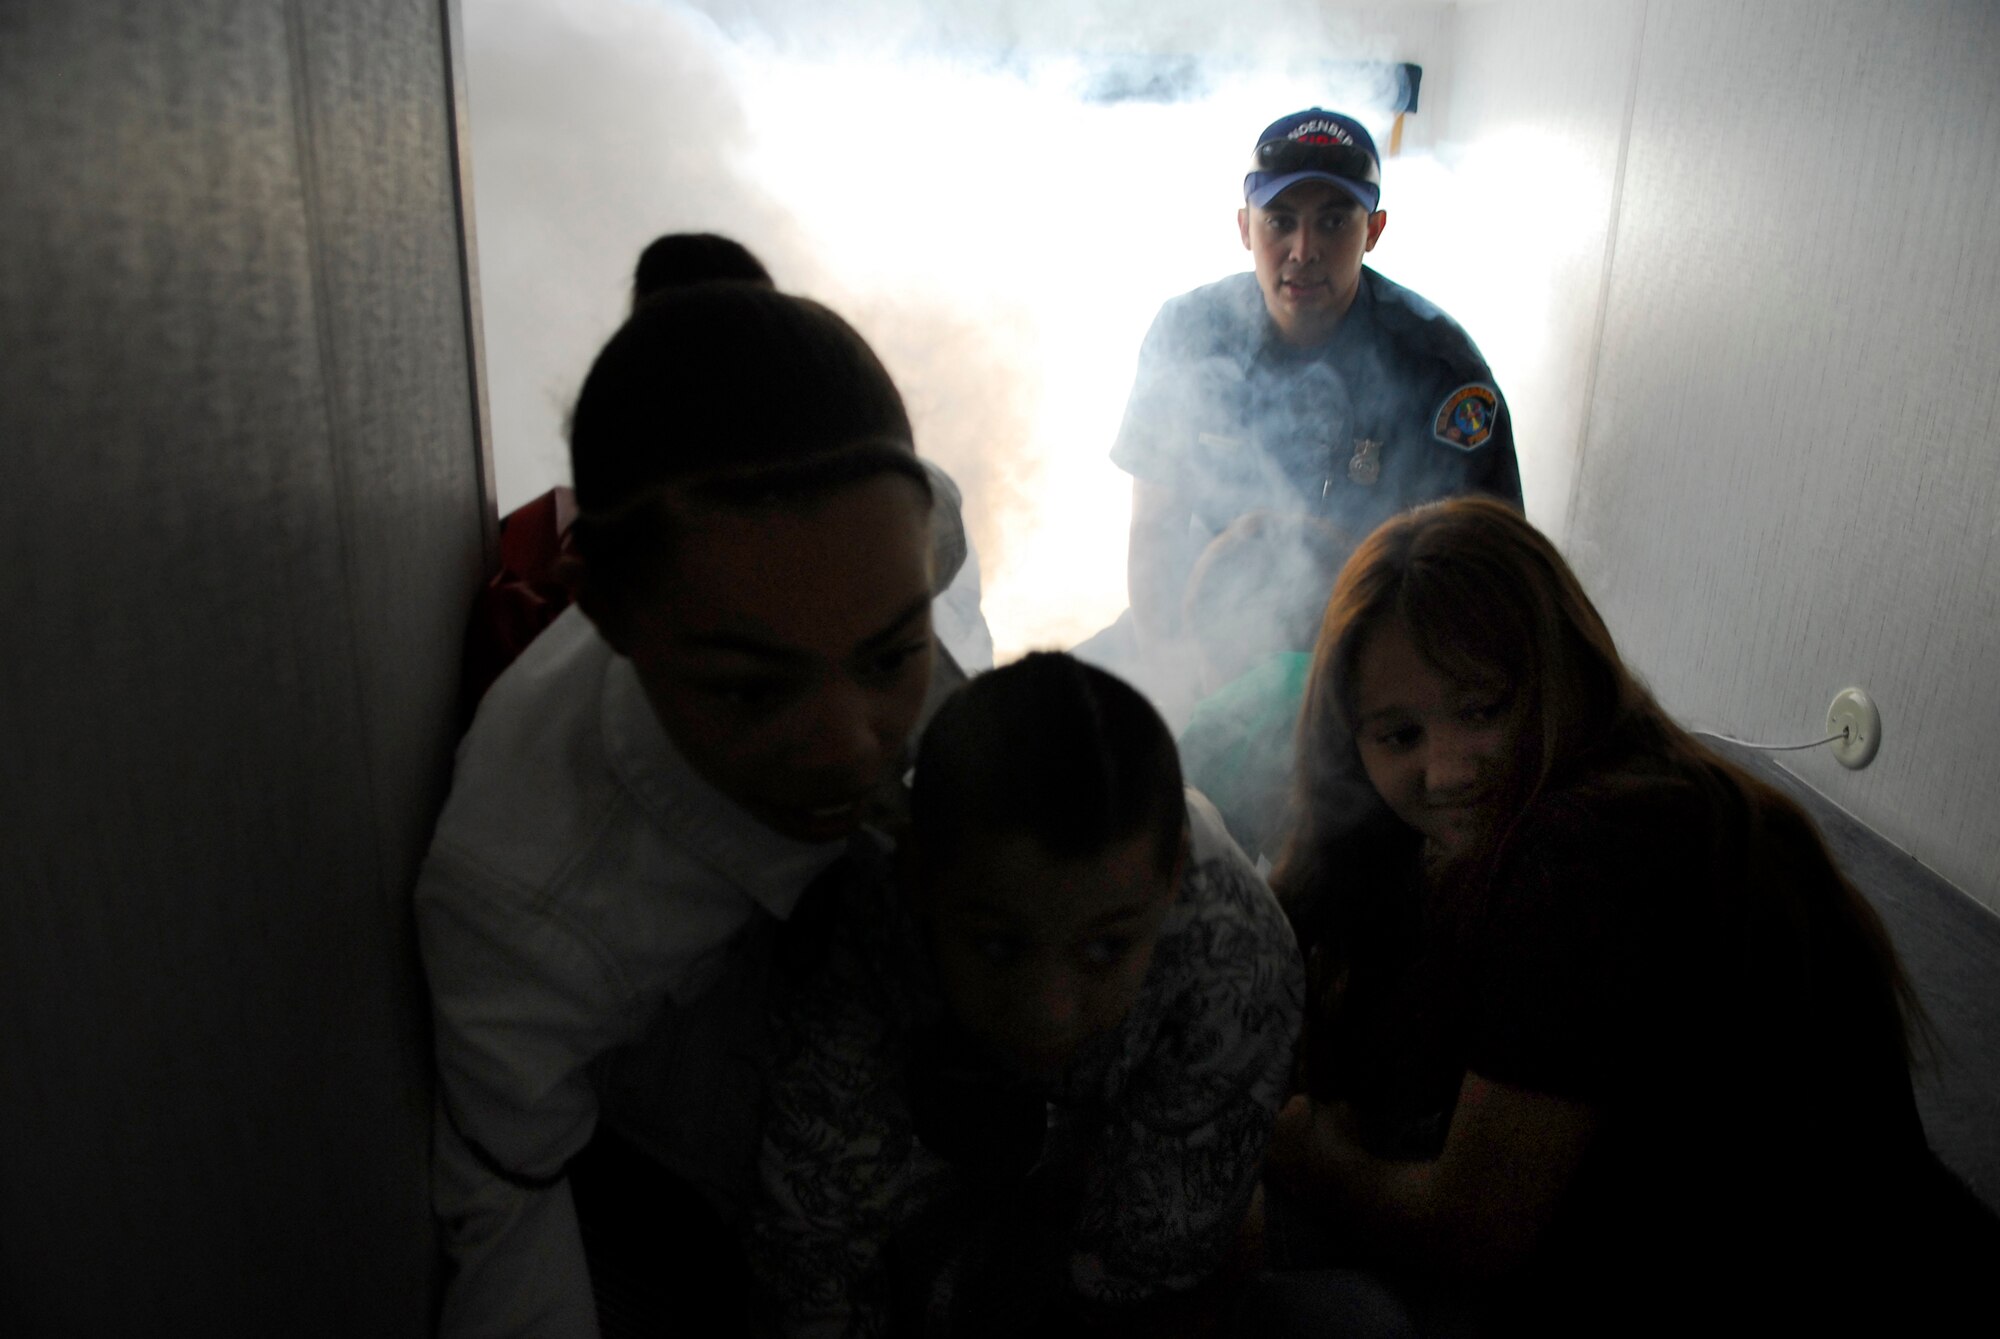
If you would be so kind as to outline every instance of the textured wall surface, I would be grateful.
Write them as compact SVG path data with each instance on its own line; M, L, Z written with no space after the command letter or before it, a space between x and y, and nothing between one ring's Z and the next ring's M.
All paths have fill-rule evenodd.
M1638 0L1516 0L1461 8L1454 28L1454 70L1443 138L1462 145L1480 163L1480 223L1452 243L1475 258L1485 287L1503 300L1479 325L1512 412L1528 516L1561 542L1567 524L1595 352L1642 7Z
M1656 3L1646 6L1625 179L1569 547L1622 642L1670 707L1699 724L1761 741L1817 738L1834 691L1863 685L1884 713L1884 747L1868 770L1848 774L1824 751L1787 755L1786 767L1989 907L2000 911L2000 703L1991 690L2000 634L2000 178L2000 9L1985 3L1876 3Z
M1885 746L1868 770L1848 774L1824 750L1763 756L1804 788L1841 861L1883 911L1939 1033L1939 1052L1916 1071L1918 1102L1934 1147L1992 1203L2000 1203L1992 1008L2000 903L2000 709L1987 688L2000 657L2000 466L1992 429L2000 402L2000 125L2000 8L1976 4L1698 4L1680 0L1505 0L1459 10L1450 139L1570 149L1589 189L1550 202L1543 181L1494 184L1513 210L1543 209L1557 246L1523 249L1518 264L1547 271L1555 288L1539 376L1506 384L1521 430L1525 477L1535 453L1564 449L1577 472L1569 499L1528 498L1530 516L1558 535L1633 663L1687 721L1764 742L1817 739L1831 694L1850 683L1866 686L1884 710ZM1601 250L1593 267L1582 244L1593 231Z
M8 1333L420 1335L428 1325L427 1034L406 898L449 765L459 635L480 567L483 496L453 155L446 5L433 1L93 3L0 6L0 348L0 430L9 472L0 555L8 645L0 670L0 1048L8 1130L0 1155L0 1329Z

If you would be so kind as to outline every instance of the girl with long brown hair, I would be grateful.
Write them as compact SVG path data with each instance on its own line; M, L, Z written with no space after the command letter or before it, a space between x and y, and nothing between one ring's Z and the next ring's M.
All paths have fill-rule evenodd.
M1930 1154L1912 1099L1907 1039L1915 1002L1880 918L1838 870L1798 805L1704 746L1673 722L1624 665L1604 624L1559 552L1515 511L1487 500L1457 499L1409 512L1377 529L1344 567L1323 621L1300 727L1294 828L1274 878L1312 964L1301 1094L1282 1113L1267 1176L1274 1193L1354 1240L1354 1255L1418 1298L1462 1284L1484 1324L1500 1329L1624 1331L1760 1315L1790 1324L1817 1310L1850 1316L1919 1264L1943 1172Z

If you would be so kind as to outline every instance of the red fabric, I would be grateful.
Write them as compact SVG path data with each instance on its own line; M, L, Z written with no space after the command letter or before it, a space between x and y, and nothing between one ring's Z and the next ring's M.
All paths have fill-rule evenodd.
M498 676L572 601L558 574L557 561L570 550L570 526L576 510L573 490L559 486L521 506L500 521L501 567L476 597L467 629L462 667L463 725L468 725L480 699Z

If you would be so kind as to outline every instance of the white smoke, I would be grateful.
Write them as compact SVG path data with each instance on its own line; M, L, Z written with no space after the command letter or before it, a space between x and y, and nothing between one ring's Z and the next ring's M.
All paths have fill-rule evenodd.
M1329 8L1251 0L1176 12L1137 2L1082 6L1043 0L945 10L923 3L852 8L784 0L466 0L475 199L500 506L504 511L566 478L562 419L593 354L622 318L637 252L662 231L717 230L757 251L783 288L826 301L864 332L905 390L922 450L964 487L968 527L983 561L986 613L1002 661L1034 645L1072 645L1122 610L1130 480L1107 461L1145 328L1163 299L1247 266L1233 219L1254 132L1285 111L1321 103L1368 116L1380 89L1330 84L1340 62L1410 58L1387 39L1362 37ZM1509 386L1504 340L1522 306L1548 305L1531 269L1496 267L1452 234L1471 230L1468 166L1404 157L1385 171L1392 226L1376 260L1467 323Z

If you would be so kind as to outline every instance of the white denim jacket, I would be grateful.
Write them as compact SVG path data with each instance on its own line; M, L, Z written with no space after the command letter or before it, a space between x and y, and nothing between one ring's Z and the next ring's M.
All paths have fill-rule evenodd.
M596 1317L563 1165L589 1141L600 1112L669 1168L705 1190L725 1213L739 1212L755 1151L756 1064L741 1022L758 1014L767 928L788 916L806 884L845 850L844 844L799 845L760 825L693 772L660 727L629 661L615 654L580 611L567 610L494 685L459 753L455 779L416 890L416 919L433 1002L439 1085L433 1191L450 1261L442 1334L595 1335Z
M700 1191L731 1221L746 1217L755 1180L764 988L771 936L810 881L846 850L845 843L803 846L766 829L699 777L677 752L650 707L632 666L572 607L545 630L489 689L465 741L416 891L417 928L432 998L439 1086L432 1192L449 1262L441 1335L596 1336L598 1323L564 1166L589 1140L600 1117ZM923 461L931 479L934 577L942 630L960 629L968 615L947 608L971 568L958 487L939 466ZM966 677L944 644L939 646L922 720ZM973 570L970 614L984 635Z

